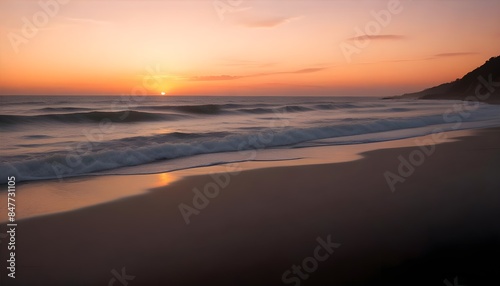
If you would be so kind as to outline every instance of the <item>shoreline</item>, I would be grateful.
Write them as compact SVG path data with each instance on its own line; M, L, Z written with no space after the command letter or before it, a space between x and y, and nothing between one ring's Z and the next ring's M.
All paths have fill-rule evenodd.
M146 195L148 189L169 185L180 180L188 180L194 176L201 176L220 173L242 172L257 169L261 169L298 166L334 164L364 159L364 153L372 151L416 146L416 142L423 142L432 140L432 134L426 135L378 142L354 144L316 146L291 149L274 149L246 150L241 153L255 152L257 153L266 152L281 153L297 157L292 159L264 160L253 160L189 168L165 172L155 172L143 174L92 174L65 178L61 180L55 179L50 179L38 181L25 181L17 183L18 189L17 198L25 203L17 214L18 219L25 219L48 215L68 212L107 203L134 196ZM456 141L463 137L471 136L483 129L466 129L444 132L446 139L434 144L439 144ZM0 199L7 199L7 193L0 193ZM6 206L0 204L0 212L6 212ZM7 218L0 218L0 223L5 223ZM100 188L93 188L96 184Z
M20 220L17 232L17 275L15 280L1 277L2 285L38 285L40 280L52 285L93 285L110 283L114 271L135 277L128 285L281 285L284 272L312 255L319 239L330 240L341 245L307 277L305 284L314 285L442 285L444 279L451 281L457 276L463 285L485 284L497 276L500 229L497 220L500 214L500 182L497 177L500 170L500 128L479 130L477 134L436 146L436 152L392 193L383 177L384 171L398 169L398 156L408 157L415 147L384 149L363 153L364 159L333 164L290 166L254 169L242 172L193 216L187 226L179 210L181 204L193 206L194 188L200 189L214 180L210 175L194 176L148 190L144 195L129 197L68 212ZM1 259L7 259L2 243Z

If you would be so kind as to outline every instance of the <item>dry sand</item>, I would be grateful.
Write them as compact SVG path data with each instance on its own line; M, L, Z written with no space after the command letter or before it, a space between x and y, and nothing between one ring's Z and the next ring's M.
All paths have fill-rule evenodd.
M452 286L456 276L460 285L495 285L500 279L497 274L500 264L500 129L486 129L458 141L437 145L434 153L392 192L384 177L385 170L396 172L400 155L406 158L418 147L393 148L365 153L363 159L344 163L266 168L245 171L231 177L230 183L197 214L190 217L190 225L186 224L179 210L179 203L193 205L193 188L201 189L215 179L207 175L189 177L159 188L151 189L147 193L69 212L21 220L17 230L16 279L7 278L3 266L0 285L248 285L284 285L281 275L295 264L300 266L304 259L313 255L319 237L342 244L324 261L318 263L317 270L301 281L300 285L446 285L445 278ZM134 280L118 281L112 271L121 272L124 267L127 275L135 276ZM7 259L6 246L0 245L2 266Z

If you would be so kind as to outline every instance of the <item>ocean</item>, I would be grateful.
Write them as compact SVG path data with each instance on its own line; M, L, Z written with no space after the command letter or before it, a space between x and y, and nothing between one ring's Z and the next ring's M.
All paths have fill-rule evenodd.
M0 183L6 183L7 176L14 175L17 182L26 181L63 178L86 175L115 174L139 174L161 172L227 163L257 160L290 160L286 150L316 146L366 143L407 138L437 132L476 128L500 126L500 105L466 104L459 101L419 100L385 100L371 97L223 97L153 96L149 97L103 96L55 96L51 97L3 96L0 100L0 130L2 134L0 165Z

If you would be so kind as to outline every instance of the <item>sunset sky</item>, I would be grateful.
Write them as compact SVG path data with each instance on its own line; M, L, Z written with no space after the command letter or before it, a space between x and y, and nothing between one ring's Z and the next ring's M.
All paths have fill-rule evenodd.
M146 87L148 94L199 95L391 95L418 90L455 79L500 53L500 1L400 1L399 5L390 1L282 0L259 1L251 0L110 1L40 0L48 6L44 9L37 1L1 0L0 6L0 95L29 94L60 95L129 94ZM143 84L154 80L155 84Z

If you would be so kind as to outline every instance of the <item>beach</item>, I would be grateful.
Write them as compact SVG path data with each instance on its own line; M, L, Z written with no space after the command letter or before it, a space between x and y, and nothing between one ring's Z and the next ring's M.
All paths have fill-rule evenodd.
M250 162L175 172L161 184L153 180L161 175L132 175L118 176L119 185L100 177L83 177L76 179L87 183L94 192L111 190L115 187L130 195L76 205L72 209L42 210L17 221L16 242L16 280L1 275L1 285L316 285L449 285L485 285L497 280L500 228L498 223L500 198L500 128L457 132L452 140L443 140L407 174L397 173L403 157L410 163L415 150L424 150L414 142L433 142L431 135L381 143L360 154L353 152L338 162L328 162L329 152L343 146L313 147L315 153L325 152L323 161ZM404 180L393 184L393 191L386 178L387 171ZM1 242L1 260L7 260L7 250ZM47 184L75 184L68 178L69 182L48 181ZM17 192L33 183L17 185ZM21 210L24 202L20 198L17 202ZM3 223L1 233L5 233L7 227ZM294 265L302 270L294 273ZM215 170L220 175L208 174Z
M498 19L500 1L420 1L402 0L322 1L227 0L113 1L22 0L0 2L0 157L0 286L434 286L499 285L500 258L500 27Z

